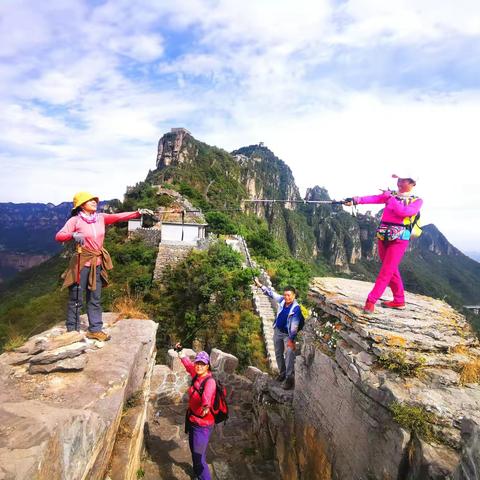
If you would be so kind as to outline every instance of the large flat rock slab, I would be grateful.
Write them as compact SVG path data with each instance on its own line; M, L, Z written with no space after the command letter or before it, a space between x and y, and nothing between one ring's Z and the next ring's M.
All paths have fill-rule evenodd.
M157 324L150 320L122 320L112 324L108 330L112 338L101 348L83 348L88 344L81 343L82 354L73 358L66 357L59 362L75 363L84 357L86 361L81 371L62 371L33 375L28 372L28 364L11 364L12 354L0 355L0 479L27 479L50 480L103 479L107 473L121 418L128 401L136 396L145 397L145 380L153 367ZM61 338L58 345L53 337L63 335L62 327L55 327L55 335L47 332L28 343L25 354L41 343L45 348L38 355L51 354L58 350L76 350L78 343L69 344L69 339ZM55 344L57 348L48 351L48 343ZM37 367L56 364L36 363ZM140 450L138 443L133 441L136 451ZM123 478L135 478L132 472ZM143 429L137 426L140 436Z
M478 339L464 316L442 301L406 292L406 310L383 309L378 303L373 314L365 315L362 310L365 300L372 287L371 283L339 278L315 278L311 285L309 297L314 304L314 316L307 321L301 358L297 359L296 385L302 387L295 391L294 409L308 412L320 431L324 430L318 441L328 438L329 442L325 456L338 462L328 467L347 476L354 472L358 473L369 465L373 472L394 471L405 454L404 447L409 442L411 473L428 467L432 471L447 471L454 478L470 478L455 475L471 463L471 456L480 456L477 441L466 434L465 425L475 425L469 429L477 433L480 422L480 386L478 382L480 351ZM414 441L414 436L400 444L401 428L409 430L397 417L400 407L405 414L413 408L420 408L427 426L435 438L419 443ZM370 438L369 442L357 441L356 450L360 455L343 456L340 452L355 435L357 439ZM381 426L389 430L389 441L382 444L381 436L372 432ZM390 458L390 463L377 461L381 456ZM313 410L309 403L315 399L317 406ZM442 455L433 455L432 451L443 451ZM345 404L349 406L337 417ZM390 299L390 292L386 292L385 299ZM338 401L341 406L331 408Z

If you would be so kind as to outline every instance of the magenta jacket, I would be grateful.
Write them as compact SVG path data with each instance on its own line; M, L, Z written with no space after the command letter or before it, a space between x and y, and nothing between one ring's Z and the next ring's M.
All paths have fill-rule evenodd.
M71 240L73 232L79 232L83 234L85 238L84 248L91 250L98 251L102 249L105 235L105 225L141 217L140 213L136 212L122 212L124 213L112 214L98 213L96 223L88 223L79 215L70 218L62 228L55 236L55 240L59 242L65 242ZM98 261L101 262L100 258Z
M198 392L202 382L207 378L212 376L211 372L207 373L206 377L201 378L195 378L196 374L193 362L186 356L181 358L181 361L187 371L193 379L195 379L194 385L190 387L188 391L189 395L189 408L192 414L189 418L190 422L200 426L209 426L214 425L215 420L211 410L214 400L216 392L216 384L215 380L205 381L203 394L201 397ZM211 409L204 417L200 417L203 406L207 406Z
M354 202L358 204L385 204L385 208L384 208L381 221L383 222L399 224L403 224L405 218L415 216L420 210L423 204L423 199L417 198L407 205L402 200L395 197L389 190L379 195L356 197L354 197Z

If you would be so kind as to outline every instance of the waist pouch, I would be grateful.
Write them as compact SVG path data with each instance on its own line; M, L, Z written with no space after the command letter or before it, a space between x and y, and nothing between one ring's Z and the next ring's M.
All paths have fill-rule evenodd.
M405 240L409 240L410 236L410 230L405 227L406 226L400 225L392 225L382 224L377 227L376 234L377 239L384 241L393 241L398 239Z

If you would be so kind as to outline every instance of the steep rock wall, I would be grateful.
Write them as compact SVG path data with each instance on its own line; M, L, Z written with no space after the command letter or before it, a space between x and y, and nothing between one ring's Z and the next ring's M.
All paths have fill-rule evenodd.
M478 342L462 316L441 301L407 293L407 311L395 311L380 309L372 316L362 315L361 305L372 284L350 280L321 278L311 285L310 298L317 304L315 317L309 319L303 335L301 353L296 360L295 391L289 395L281 390L274 381L257 380L254 407L256 432L260 448L268 458L276 458L284 479L390 479L407 480L440 479L471 480L478 478L480 409L480 388L477 377L466 375L480 360Z
M117 320L113 314L104 314L104 325L113 338L108 342L86 342L82 334L65 334L65 327L57 327L31 339L18 351L0 355L0 478L7 480L51 480L104 479L110 468L110 479L136 479L143 443L143 426L155 353L155 337L157 324L150 320ZM32 373L32 366L50 366L58 371L47 373ZM82 321L82 333L87 325Z

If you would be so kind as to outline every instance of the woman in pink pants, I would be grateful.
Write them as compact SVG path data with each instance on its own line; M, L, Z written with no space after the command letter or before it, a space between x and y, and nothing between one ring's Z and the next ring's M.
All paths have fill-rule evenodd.
M353 197L353 204L385 204L380 225L377 229L378 251L382 264L374 286L367 298L364 308L364 313L373 313L375 304L383 294L387 286L391 288L393 295L393 301L381 302L383 308L405 309L404 287L399 270L399 265L408 246L413 225L423 203L422 199L414 196L412 191L416 183L411 177L403 178L393 175L397 180L398 192L386 191L380 195L357 197Z

